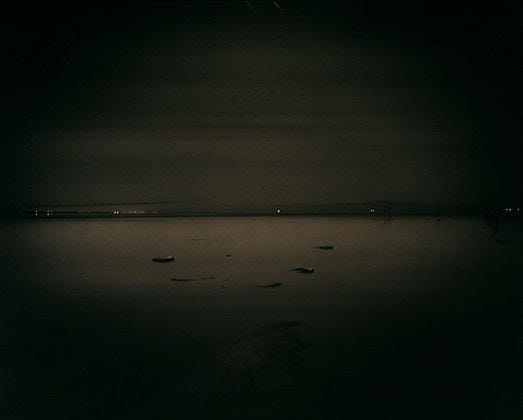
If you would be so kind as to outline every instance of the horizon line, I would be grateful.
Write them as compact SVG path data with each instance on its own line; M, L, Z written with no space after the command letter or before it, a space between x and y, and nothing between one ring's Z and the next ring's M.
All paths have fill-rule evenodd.
M364 216L389 218L393 216L421 216L432 217L498 215L517 217L521 216L519 205L506 206L465 203L452 203L401 201L403 202L381 201L367 201L369 202L307 205L274 206L254 209L226 208L212 210L203 208L181 209L126 209L118 208L108 204L103 206L112 208L96 209L94 205L89 209L70 206L48 206L36 208L6 211L0 209L0 217L4 219L15 218L33 219L86 218L130 218L171 217L228 217L271 216L281 217L288 216Z

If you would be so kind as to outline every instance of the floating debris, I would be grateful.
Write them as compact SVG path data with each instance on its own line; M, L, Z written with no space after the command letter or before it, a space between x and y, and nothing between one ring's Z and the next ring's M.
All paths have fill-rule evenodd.
M165 263L174 261L174 257L169 255L167 256L161 256L152 258L152 261L161 263Z
M209 277L190 278L171 278L171 281L182 282L189 282L205 280L211 280L217 278L213 276L207 276Z
M314 269L309 267L297 267L291 270L297 272L306 274L310 273L314 273Z
M226 257L231 257L231 254L227 254Z
M331 245L320 245L316 248L323 250L332 250L335 248Z
M276 282L274 283L262 285L257 285L257 287L262 288L275 288L283 286L281 282Z

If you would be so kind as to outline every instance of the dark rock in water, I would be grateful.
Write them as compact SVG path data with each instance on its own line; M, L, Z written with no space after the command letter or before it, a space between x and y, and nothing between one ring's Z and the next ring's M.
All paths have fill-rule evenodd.
M207 276L209 277L190 278L171 278L171 281L182 282L191 282L195 281L208 280L214 279L217 277L211 276Z
M317 247L318 249L325 250L332 250L335 248L331 245L321 245Z
M152 258L152 259L154 262L165 263L174 261L174 257L169 255L170 256L161 256Z
M291 270L301 273L306 274L314 273L314 269L309 267L297 267Z
M263 288L274 288L281 287L283 283L277 282L273 283L264 285L259 285L256 287Z

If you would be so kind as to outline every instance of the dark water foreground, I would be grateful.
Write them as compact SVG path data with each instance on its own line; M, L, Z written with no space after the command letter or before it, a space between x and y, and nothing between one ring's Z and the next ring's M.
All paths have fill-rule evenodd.
M0 339L0 418L133 418L424 419L521 419L522 277L521 232L517 226L506 226L495 236L477 219L397 219L385 225L382 220L359 218L204 218L12 222L1 226ZM154 264L153 256L174 255L174 263ZM295 267L312 267L313 273L293 271Z

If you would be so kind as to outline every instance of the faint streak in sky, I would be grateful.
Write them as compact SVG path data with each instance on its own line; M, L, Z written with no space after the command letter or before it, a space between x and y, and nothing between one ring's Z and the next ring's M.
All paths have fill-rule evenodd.
M273 1L273 4L279 9L281 13L284 13L283 9L282 9L276 1Z
M246 0L246 3L249 8L253 14L256 14L256 12L255 10L250 3L250 1ZM273 1L273 3L278 10L279 10L283 15L284 11L280 6L277 1Z
M252 11L253 14L256 14L255 10L254 10L249 1L246 1L246 3L251 11Z

